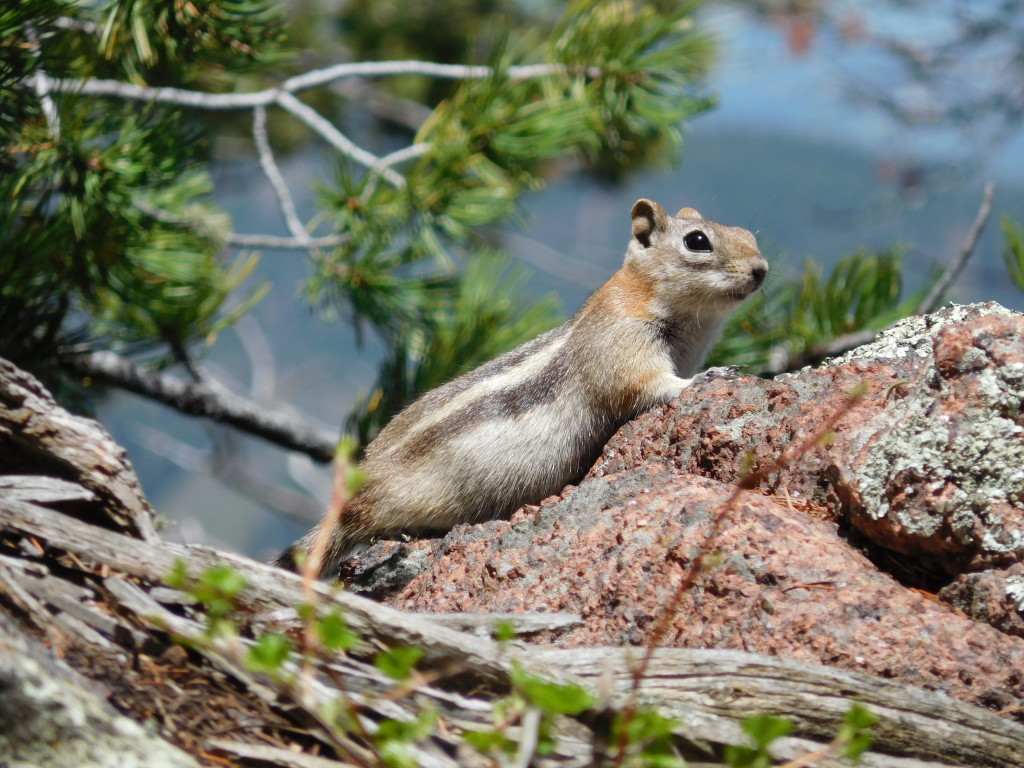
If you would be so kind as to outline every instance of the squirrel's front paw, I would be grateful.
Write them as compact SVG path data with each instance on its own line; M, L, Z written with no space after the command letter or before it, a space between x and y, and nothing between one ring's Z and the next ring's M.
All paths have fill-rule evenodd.
M694 377L696 381L707 381L719 379L727 380L731 380L739 378L741 374L741 366L737 365L731 365L727 366L720 366L712 367Z

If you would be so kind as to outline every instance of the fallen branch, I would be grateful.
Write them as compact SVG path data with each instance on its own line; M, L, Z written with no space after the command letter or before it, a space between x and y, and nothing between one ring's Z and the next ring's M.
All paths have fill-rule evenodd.
M130 361L111 352L105 351L65 356L60 359L61 366L71 373L138 394L173 408L183 414L208 418L216 422L227 424L290 450L299 451L322 463L329 463L333 457L337 436L293 417L220 389L215 389L206 384L181 380L161 371L143 370Z

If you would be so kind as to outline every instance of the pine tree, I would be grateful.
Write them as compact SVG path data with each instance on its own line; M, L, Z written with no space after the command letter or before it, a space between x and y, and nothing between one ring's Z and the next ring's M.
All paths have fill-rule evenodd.
M663 13L641 2L575 2L557 19L519 19L500 35L479 35L472 50L457 51L480 65L387 61L340 65L347 73L414 74L434 85L415 94L433 99L406 150L381 159L354 145L317 111L316 88L346 77L330 67L280 80L297 67L279 12L262 0L186 3L124 0L87 7L51 0L32 0L0 14L4 66L0 96L2 161L3 302L0 353L65 390L87 369L85 353L110 349L129 361L158 367L179 364L198 377L193 359L217 333L259 299L259 289L238 299L255 255L232 255L231 223L207 201L211 183L196 147L213 131L234 129L205 119L211 110L253 114L251 137L279 197L295 242L308 247L310 271L304 298L321 312L371 327L389 348L376 389L351 418L350 427L365 440L410 397L531 337L558 319L552 300L529 302L518 293L523 274L509 267L478 235L479 227L515 214L518 197L541 184L550 162L570 159L613 177L679 148L682 121L712 106L697 84L712 60L712 42L694 29L692 2ZM339 149L332 187L324 191L315 238L297 218L277 170L265 123L270 109L306 124ZM278 85L278 92L252 90L253 84ZM312 102L294 96L309 90Z

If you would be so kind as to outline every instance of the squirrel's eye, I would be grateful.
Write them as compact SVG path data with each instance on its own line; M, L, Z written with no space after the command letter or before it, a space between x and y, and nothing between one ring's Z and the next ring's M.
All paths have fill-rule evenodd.
M687 234L683 239L684 244L689 250L697 252L712 252L712 246L708 237L701 230L696 230Z

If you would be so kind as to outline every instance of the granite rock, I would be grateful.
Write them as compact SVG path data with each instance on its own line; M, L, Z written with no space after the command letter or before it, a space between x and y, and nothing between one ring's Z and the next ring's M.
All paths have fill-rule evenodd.
M668 604L675 606L666 632L653 638L665 645L741 649L866 671L995 708L1014 707L1024 701L1024 323L1024 316L990 304L946 309L902 322L869 344L833 361L770 381L749 377L704 380L667 405L651 410L620 429L582 483L504 520L458 527L440 539L378 543L347 565L350 583L401 609L442 612L566 611L582 615L584 623L534 638L564 647L648 642ZM735 494L735 480L752 467L768 473L758 490ZM828 441L792 451L840 413ZM679 590L698 555L710 563L686 590ZM775 466L788 449L791 461ZM851 391L865 392L851 405Z

